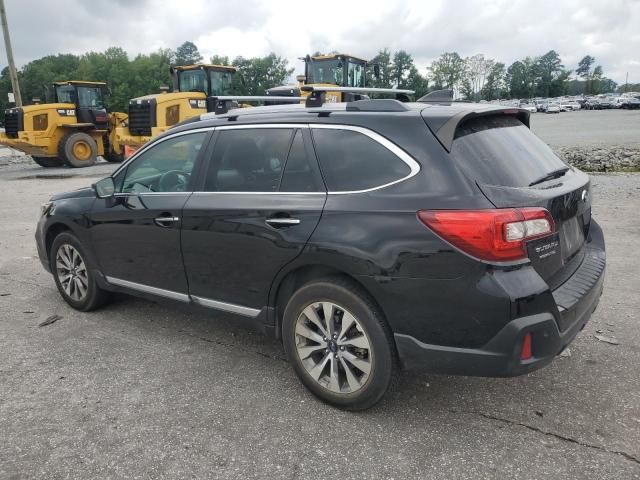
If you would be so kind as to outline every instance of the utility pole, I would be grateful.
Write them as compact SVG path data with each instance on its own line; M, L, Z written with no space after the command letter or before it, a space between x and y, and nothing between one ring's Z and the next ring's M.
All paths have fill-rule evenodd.
M17 107L22 107L22 101L19 86L17 74L14 61L8 26L5 7L4 0L0 0L0 20L1 20L4 37L4 41L6 49L9 70L12 87L15 99L15 103Z
M628 72L626 72L626 78L625 82L624 93L628 92L627 91L628 81Z

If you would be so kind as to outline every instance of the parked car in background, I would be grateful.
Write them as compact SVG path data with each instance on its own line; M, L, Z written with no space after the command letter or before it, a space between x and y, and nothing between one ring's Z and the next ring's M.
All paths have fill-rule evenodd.
M551 102L546 105L545 113L560 113L561 109L560 104L553 102Z
M640 109L640 99L633 97L622 97L623 99L622 103L620 104L620 108L625 109Z
M50 272L62 298L75 310L90 311L107 302L114 291L164 298L243 317L282 342L291 366L307 389L331 405L353 410L369 408L383 397L399 368L485 377L522 375L549 364L582 331L598 304L604 283L605 247L602 230L591 216L592 195L589 176L565 163L529 129L529 113L521 109L469 103L445 106L382 100L363 100L308 108L303 105L248 108L194 118L151 140L111 175L91 187L57 195L44 204L36 233L38 252L44 268ZM261 394L257 385L251 395Z
M579 110L581 109L581 105L577 101L571 100L569 101L564 101L560 103L561 109L563 111L572 111Z
M531 113L535 113L538 111L537 107L533 104L520 104L520 108L526 110Z

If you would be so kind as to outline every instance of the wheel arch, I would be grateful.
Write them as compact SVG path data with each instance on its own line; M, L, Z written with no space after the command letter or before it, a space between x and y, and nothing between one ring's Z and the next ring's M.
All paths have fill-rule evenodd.
M311 281L331 277L339 277L348 281L353 284L373 302L386 319L386 315L384 310L380 304L366 286L354 275L334 266L319 264L307 264L305 265L300 265L287 272L272 286L269 301L269 305L273 309L274 333L277 339L282 339L282 318L284 313L284 309L290 297L301 287Z

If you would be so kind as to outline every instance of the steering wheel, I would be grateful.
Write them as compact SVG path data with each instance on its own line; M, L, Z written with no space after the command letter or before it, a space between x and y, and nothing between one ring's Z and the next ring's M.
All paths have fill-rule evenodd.
M164 192L185 192L189 179L189 175L181 170L170 170L161 175L158 182L159 191Z

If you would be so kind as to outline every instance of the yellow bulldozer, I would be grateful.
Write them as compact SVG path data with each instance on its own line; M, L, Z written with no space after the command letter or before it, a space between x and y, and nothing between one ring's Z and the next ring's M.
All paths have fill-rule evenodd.
M166 89L160 93L143 96L129 101L128 110L128 120L125 126L116 128L116 137L118 142L125 145L127 151L131 152L177 123L197 115L207 112L207 98L213 96L228 95L231 90L232 79L238 69L230 66L206 64L172 67L173 91Z
M107 161L120 162L124 159L124 146L114 139L115 127L126 121L127 115L121 112L108 113L103 102L108 89L105 82L80 81L62 81L53 83L50 90L53 102L6 109L4 118L5 132L0 134L0 144L4 145L29 154L38 165L45 167L57 167L65 164L71 167L86 167L94 164L98 156L103 156Z
M367 61L351 55L340 53L333 54L301 57L305 64L305 74L297 77L298 84L274 87L268 90L266 94L277 96L308 96L309 92L302 89L303 86L312 87L329 87L334 85L339 87L366 88L366 73ZM326 91L324 99L325 103L350 101L354 99L351 92ZM378 67L374 65L374 69L376 72Z

